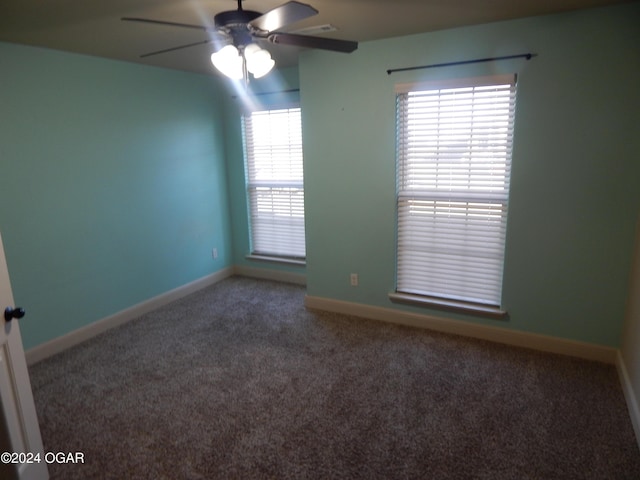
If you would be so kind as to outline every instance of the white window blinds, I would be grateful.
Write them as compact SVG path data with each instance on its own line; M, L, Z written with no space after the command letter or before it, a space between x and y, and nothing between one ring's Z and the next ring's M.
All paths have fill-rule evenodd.
M305 257L303 168L301 118L300 107L287 109L259 111L244 116L244 128L246 155L246 172L249 207L252 254L301 258Z
M515 101L515 76L468 79L461 84L443 86L399 86L397 94L397 158L398 162L397 233L397 292L407 293L500 306L510 174Z

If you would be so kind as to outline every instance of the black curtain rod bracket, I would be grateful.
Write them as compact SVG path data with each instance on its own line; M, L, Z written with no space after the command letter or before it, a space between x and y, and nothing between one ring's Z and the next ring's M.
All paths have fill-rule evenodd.
M493 57L469 60L426 65L392 69L387 69L387 74L390 75L393 73L407 71L423 69L435 68L452 66L486 62L503 60L521 58L526 58L527 61L538 55L534 53L524 53L526 54L521 54L497 57Z

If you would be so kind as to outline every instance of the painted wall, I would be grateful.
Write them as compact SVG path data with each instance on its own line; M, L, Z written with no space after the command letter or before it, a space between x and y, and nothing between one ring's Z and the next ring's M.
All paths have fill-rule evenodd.
M10 44L0 43L0 175L4 186L0 190L0 223L16 302L26 308L28 314L20 323L26 349L231 265L232 261L220 86L210 77ZM218 247L218 260L212 260L211 248Z
M635 4L463 28L365 43L351 56L312 50L302 56L299 68L304 136L308 295L436 315L610 346L620 346L632 253L635 221L640 207L640 64L640 4ZM471 316L393 304L387 294L395 289L395 82L518 72L518 93L503 300L510 315L507 321L479 319ZM513 54L532 52L540 55L530 61L517 60L424 70L387 75L387 69ZM360 287L349 286L349 273L360 273Z
M244 112L255 110L277 108L299 102L299 94L298 69L294 67L275 71L263 78L251 81L249 89L234 87L232 83L226 82L225 105L225 134L228 180L230 195L230 209L233 244L233 264L241 268L260 269L271 271L289 272L300 275L305 275L305 267L252 260L246 258L250 251L250 233L248 223L248 209L245 182L244 156L241 119Z
M616 7L478 26L365 43L351 56L310 50L301 59L299 82L297 69L283 70L253 85L259 93L300 87L303 112L308 268L256 263L244 258L249 250L240 117L244 100L209 77L9 44L0 43L0 166L4 186L0 191L0 222L16 300L29 310L21 326L27 349L230 265L306 273L309 295L443 316L619 347L631 261L634 225L640 205L639 118L640 51L639 3ZM394 82L488 74L518 72L519 84L511 200L503 301L511 316L502 322L391 304L386 295L394 289L395 183ZM529 62L523 60L387 75L391 68L526 52L540 54ZM360 287L349 287L349 273L360 273ZM258 97L267 105L283 99L268 95ZM218 247L219 259L211 260L212 247Z

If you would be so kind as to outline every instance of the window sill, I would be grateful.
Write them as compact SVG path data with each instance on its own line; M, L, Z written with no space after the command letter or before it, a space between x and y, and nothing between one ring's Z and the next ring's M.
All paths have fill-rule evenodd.
M508 316L508 312L497 307L468 302L411 294L394 292L389 294L389 297L392 302L424 307L430 308L434 308L461 313L471 314L496 319L504 319Z
M264 255L248 254L245 258L252 260L267 262L277 263L291 265L302 266L306 266L306 260L299 258L284 257Z

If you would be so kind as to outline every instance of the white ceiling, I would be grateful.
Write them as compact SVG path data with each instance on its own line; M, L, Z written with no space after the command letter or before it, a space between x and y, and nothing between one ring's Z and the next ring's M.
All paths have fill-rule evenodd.
M0 0L0 41L18 43L201 73L213 73L209 59L213 46L206 44L140 59L140 54L207 40L207 32L185 28L126 22L119 20L126 16L211 26L216 13L237 8L237 0ZM283 31L295 31L309 26L331 24L338 29L324 36L360 42L456 27L619 3L625 0L305 0L319 11L318 15L290 26ZM268 45L279 66L295 65L300 50L295 47ZM283 3L287 0L244 0L243 9L265 12Z

